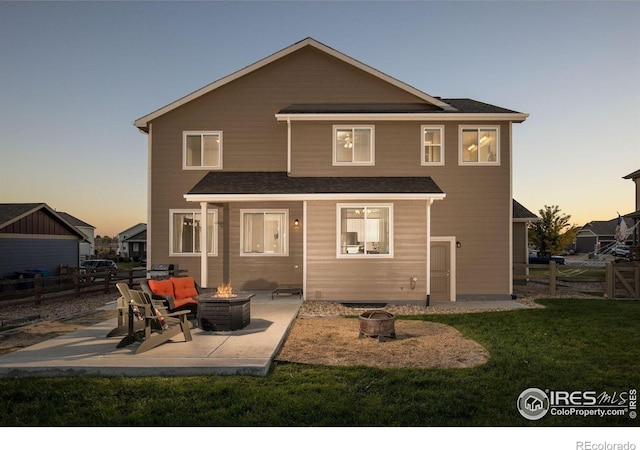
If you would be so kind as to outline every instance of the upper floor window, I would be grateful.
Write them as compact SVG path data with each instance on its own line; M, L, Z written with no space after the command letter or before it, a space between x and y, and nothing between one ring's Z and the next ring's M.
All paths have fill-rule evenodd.
M170 256L196 256L201 254L201 235L202 227L201 214L200 210L170 210L170 227L169 240ZM207 217L207 239L208 247L207 252L209 256L217 256L217 227L215 226L217 218L217 214L216 210L209 210Z
M422 148L421 165L444 165L444 126L421 126Z
M288 256L288 210L241 210L241 256Z
M337 125L333 127L333 165L374 165L374 126L351 126Z
M185 131L183 134L183 169L222 169L222 131Z
M393 257L393 242L392 205L337 204L338 226L338 257Z
M467 126L460 126L460 141L459 157L460 164L469 165L500 165L499 126L485 126L481 127Z

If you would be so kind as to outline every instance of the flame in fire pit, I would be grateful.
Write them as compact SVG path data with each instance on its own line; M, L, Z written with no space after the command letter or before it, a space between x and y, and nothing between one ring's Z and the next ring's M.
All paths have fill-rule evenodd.
M216 297L223 298L228 298L235 297L236 295L232 293L232 287L231 283L222 283L217 287L217 291L215 295Z

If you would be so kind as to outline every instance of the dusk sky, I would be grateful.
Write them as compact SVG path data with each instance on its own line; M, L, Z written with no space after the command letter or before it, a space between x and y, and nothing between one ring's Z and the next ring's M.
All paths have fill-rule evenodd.
M147 219L147 138L131 122L185 95L303 39L310 37L433 96L470 98L530 114L525 123L513 125L513 197L534 213L546 205L557 205L579 226L591 220L607 220L635 210L633 182L622 177L640 168L640 2L419 1L407 2L14 2L0 1L0 202L46 203L52 208L72 214L96 227L96 235L113 235Z

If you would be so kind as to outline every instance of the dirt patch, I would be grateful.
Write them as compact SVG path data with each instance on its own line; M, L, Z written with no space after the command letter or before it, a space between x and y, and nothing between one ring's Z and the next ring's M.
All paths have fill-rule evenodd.
M91 325L105 321L116 317L116 311L115 310L99 310L66 319L38 322L18 328L0 333L0 355L12 352L53 338L73 332Z
M381 368L401 367L414 368L466 368L484 364L488 360L489 354L486 349L476 342L463 336L460 332L447 325L431 322L407 320L395 320L396 339L385 338L385 342L379 342L378 338L367 337L359 338L359 321L355 318L297 318L293 325L282 349L276 360L296 363L341 366L365 366Z

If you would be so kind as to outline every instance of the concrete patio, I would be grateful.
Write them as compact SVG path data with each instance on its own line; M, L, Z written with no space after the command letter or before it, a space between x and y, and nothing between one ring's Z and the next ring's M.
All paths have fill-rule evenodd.
M141 354L133 354L139 343L135 343L123 348L116 348L122 337L106 337L107 333L116 326L116 318L4 355L0 356L0 377L103 376L180 376L203 375L232 375L237 374L261 376L266 375L290 328L302 303L298 296L277 296L271 299L271 292L257 291L251 301L251 323L241 330L213 332L192 328L193 341L185 342L180 334L176 340L168 342ZM104 308L116 308L114 303Z
M122 348L116 348L122 337L105 337L116 325L116 318L16 351L0 356L0 377L111 376L186 376L209 375L242 375L265 376L284 342L288 332L298 314L303 301L298 295L284 295L272 297L271 291L254 291L255 296L251 300L251 323L241 330L213 332L194 327L190 330L194 339L188 343L184 341L181 334L175 339L143 353L134 354L139 342ZM510 301L478 301L432 302L430 306L457 312L521 309L527 306ZM116 308L114 302L100 309ZM358 309L354 309L354 314L359 314Z

